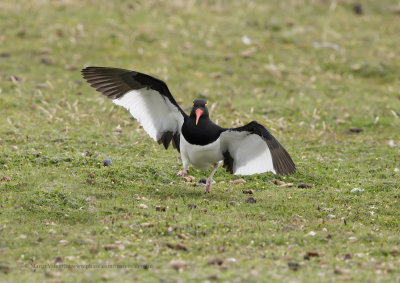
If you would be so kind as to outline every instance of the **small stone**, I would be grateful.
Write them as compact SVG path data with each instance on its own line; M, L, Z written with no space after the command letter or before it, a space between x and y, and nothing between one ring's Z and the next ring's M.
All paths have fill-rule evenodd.
M350 134L351 133L360 133L364 130L362 128L352 127L349 129Z
M185 177L182 179L186 182L192 183L191 182L195 181L195 177L194 177L190 175Z
M243 35L241 39L242 41L245 45L251 45L252 43L251 39L247 36L245 35L244 37Z
M184 244L182 243L178 243L178 245L177 243L175 247L177 250L181 250L188 251L188 247Z
M48 65L50 65L54 63L54 59L48 56L42 56L40 60L41 62L42 63Z
M252 189L248 189L246 190L242 190L242 193L245 194L254 194L254 191Z
M181 239L185 240L189 238L189 237L184 234L178 234L177 236Z
M226 262L231 263L235 263L238 261L234 258L228 258L227 257Z
M352 255L350 254L345 254L344 256L344 260L348 260L352 259Z
M92 185L96 184L96 180L92 178L88 178L86 181L87 183Z
M217 265L221 266L223 264L223 260L219 258L217 258L210 260L208 263L208 265Z
M160 211L165 212L167 208L166 206L156 206L156 211Z
M257 200L252 197L249 197L246 201L246 203L252 203L252 204L257 202Z
M240 54L243 58L247 58L251 56L251 55L257 51L257 48L253 46L249 48L240 52Z
M396 145L394 141L395 140L390 139L392 140L390 140L386 143L391 147L395 147Z
M225 55L224 55L223 59L226 61L230 60L235 56L232 54L227 54Z
M349 242L353 243L357 241L357 238L353 236L351 237L349 237L348 241L349 239Z
M233 184L244 184L247 182L243 179L238 179L236 180L232 180L228 183Z
M360 193L364 191L364 189L356 188L354 188L349 192L354 193Z
M307 255L310 257L318 257L324 255L324 253L314 250L309 250L311 251L307 251L306 254Z
M147 209L148 207L148 206L144 204L140 204L139 207L141 209Z
M172 249L181 250L188 251L188 247L185 244L181 243L176 244L168 243L167 242L166 246Z
M176 271L181 272L187 267L187 263L185 261L178 259L179 260L174 260L170 262L170 264Z
M89 250L90 253L93 254L97 254L99 251L100 250L96 247L91 247Z
M281 186L285 186L287 184L285 182L280 180L275 179L271 182L273 182L273 184Z
M316 234L316 232L312 231L310 231L307 235L311 236L315 236Z
M293 187L293 183L287 183L283 181L276 179L275 179L271 182L273 182L273 184L283 187Z
M109 245L104 245L103 247L106 251L113 250L117 249L118 247L117 245L113 244L107 244Z
M336 217L336 215L330 214L328 214L327 217L329 219L335 219Z
M235 201L230 201L228 204L232 206L236 205L238 203Z
M113 164L111 160L112 159L106 159L103 161L103 165L106 166L112 166Z
M297 271L300 267L299 263L293 261L289 261L288 264L289 269L294 270L292 271Z
M339 275L340 274L350 274L350 270L345 268L336 268L334 271L334 273Z
M310 188L314 185L307 183L299 183L298 186L298 188Z
M59 243L61 246L66 246L68 243L68 241L66 240L60 240Z

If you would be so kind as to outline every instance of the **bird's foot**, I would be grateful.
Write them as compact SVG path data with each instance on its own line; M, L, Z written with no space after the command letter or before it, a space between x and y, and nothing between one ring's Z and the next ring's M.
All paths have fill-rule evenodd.
M187 174L189 170L189 168L186 168L182 170L175 175L178 176L182 179L183 178L187 175Z
M209 193L211 188L211 186L213 182L212 178L210 177L209 179L208 177L206 182L205 189L205 193Z

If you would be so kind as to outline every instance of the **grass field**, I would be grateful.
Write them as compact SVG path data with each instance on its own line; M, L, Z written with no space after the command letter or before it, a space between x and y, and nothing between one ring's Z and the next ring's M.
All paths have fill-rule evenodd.
M295 282L329 282L340 280L363 282L400 282L400 57L398 1L361 1L363 14L354 13L352 0L222 1L132 1L46 0L16 1L4 0L0 5L0 282L54 282L141 281L164 282L209 281L250 282L254 281ZM144 72L165 80L174 96L187 112L194 98L207 98L213 121L226 128L256 120L268 127L292 155L298 169L298 173L286 177L264 174L244 177L246 184L229 183L240 178L219 169L210 194L205 195L203 187L184 182L175 176L182 166L179 154L173 148L167 151L151 140L130 115L87 85L80 76L80 69L90 65L120 67ZM190 169L196 181L210 173ZM105 158L112 159L113 166L102 166ZM275 185L274 180L279 180L294 186ZM299 183L312 184L307 188L298 188ZM246 202L250 195L257 203ZM242 190L253 190L252 196Z

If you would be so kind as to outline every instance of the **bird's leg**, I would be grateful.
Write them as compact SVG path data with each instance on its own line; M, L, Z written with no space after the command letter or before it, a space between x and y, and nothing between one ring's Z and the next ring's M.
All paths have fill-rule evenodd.
M185 168L176 174L176 176L179 176L180 178L184 178L187 174L189 170L189 167L187 167Z
M209 193L211 188L211 186L213 179L212 179L214 175L219 167L221 163L219 162L218 162L214 164L214 168L211 174L207 180L206 182L205 193Z

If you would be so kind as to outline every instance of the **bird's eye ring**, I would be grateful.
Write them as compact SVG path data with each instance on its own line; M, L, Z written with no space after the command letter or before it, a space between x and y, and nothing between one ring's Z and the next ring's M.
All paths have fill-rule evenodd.
M205 107L207 107L207 103L206 102Z

